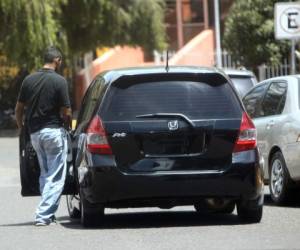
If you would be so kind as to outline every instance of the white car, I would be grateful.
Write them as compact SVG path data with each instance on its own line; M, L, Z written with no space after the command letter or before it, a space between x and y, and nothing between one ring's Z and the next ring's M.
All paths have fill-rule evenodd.
M253 88L244 96L243 101L245 107L248 113L253 120L257 130L257 139L258 147L265 163L265 167L264 171L266 183L269 183L271 197L276 204L284 204L291 196L291 190L296 188L300 181L300 75L293 75L268 79L258 84Z

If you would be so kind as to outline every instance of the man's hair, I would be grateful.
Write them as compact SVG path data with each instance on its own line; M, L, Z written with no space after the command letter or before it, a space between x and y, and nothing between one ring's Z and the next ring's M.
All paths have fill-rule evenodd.
M62 55L60 51L60 50L53 46L51 46L47 48L44 53L44 63L51 63L55 60L54 59L58 58L62 59Z

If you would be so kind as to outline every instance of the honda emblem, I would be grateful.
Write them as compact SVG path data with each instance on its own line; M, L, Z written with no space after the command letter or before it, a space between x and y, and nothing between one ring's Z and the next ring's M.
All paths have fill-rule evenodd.
M178 129L179 125L178 121L176 120L168 122L168 126L169 130L173 131Z

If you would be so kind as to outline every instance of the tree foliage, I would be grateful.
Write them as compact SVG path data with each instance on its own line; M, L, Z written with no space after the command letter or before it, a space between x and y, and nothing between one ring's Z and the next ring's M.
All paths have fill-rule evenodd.
M78 1L70 0L0 0L0 53L5 54L8 59L18 65L26 65L30 70L40 64L40 56L45 47L49 45L55 45L60 47L71 57L91 50L102 46L127 45L139 45L149 51L153 49L162 49L166 46L165 41L165 33L163 23L164 0L82 0Z
M277 65L281 63L283 59L288 58L289 52L289 43L286 41L280 41L275 39L274 28L274 4L279 1L274 0L239 0L234 2L225 23L224 40L224 47L238 60L245 66L253 68L264 63L266 64ZM280 0L283 2L288 0Z
M40 53L48 44L56 44L57 42L56 34L59 28L57 21L53 16L54 7L60 2L56 0L45 0L41 1L37 0L34 1L22 0L13 1L9 0L0 0L0 51L11 61L19 65L25 65L30 68L39 63Z
M165 39L163 23L163 10L164 6L163 1L159 0L103 0L73 1L71 0L62 5L62 23L63 27L66 32L69 47L72 52L82 52L100 45L107 46L112 46L118 44L141 45L148 50L156 48L161 50L165 45Z

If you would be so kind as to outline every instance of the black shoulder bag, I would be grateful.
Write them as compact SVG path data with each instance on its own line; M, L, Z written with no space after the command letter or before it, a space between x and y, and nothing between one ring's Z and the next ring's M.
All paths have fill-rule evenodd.
M38 186L39 184L37 180L40 174L40 170L38 162L37 155L32 145L30 137L30 131L29 122L34 112L37 107L38 101L44 85L42 82L45 77L43 73L40 78L35 84L34 88L37 88L37 92L33 95L28 103L29 106L27 111L25 117L24 125L21 131L19 140L20 154L20 168L22 179L21 177L22 186L27 187L33 191L38 190ZM22 195L27 196L26 187L24 191L22 187ZM40 195L37 192L36 195ZM28 192L31 193L31 191Z

